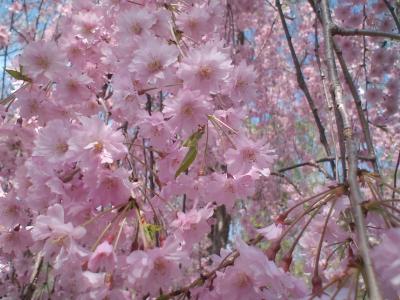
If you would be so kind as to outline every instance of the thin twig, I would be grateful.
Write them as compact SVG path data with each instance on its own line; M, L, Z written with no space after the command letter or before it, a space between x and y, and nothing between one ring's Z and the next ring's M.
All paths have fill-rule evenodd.
M396 165L394 175L393 190L392 195L392 199L396 198L395 197L397 186L397 173L399 168L400 162L400 150L399 152Z
M276 176L284 179L293 187L300 196L302 196L302 194L299 188L298 186L297 188L297 185L293 183L293 182L289 177L284 174L276 172L271 172L270 175Z
M351 36L363 36L376 37L380 37L387 38L395 40L400 40L400 34L393 33L389 32L379 31L364 29L348 29L340 27L336 25L331 28L332 35Z
M312 113L319 132L320 140L325 149L325 151L328 156L331 156L331 151L329 147L325 132L325 129L318 114L318 110L312 98L307 85L304 78L299 61L292 43L292 39L283 13L281 4L279 0L276 0L276 4L279 14L282 25L284 29L285 34L296 72L296 76L299 87L303 92L306 98ZM335 167L333 162L331 162L332 173L334 173Z

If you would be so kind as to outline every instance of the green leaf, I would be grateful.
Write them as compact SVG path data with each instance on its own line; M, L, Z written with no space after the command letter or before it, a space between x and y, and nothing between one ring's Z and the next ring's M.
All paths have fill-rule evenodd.
M198 141L199 141L202 136L204 132L205 131L200 129L192 134L183 144L184 147L190 147L197 146Z
M198 142L201 138L204 132L204 128L200 128L195 132L183 143L183 147L188 147L189 149L179 167L175 174L175 178L176 178L182 173L187 171L195 159L197 155L198 150Z
M22 80L28 82L32 82L32 79L22 73L22 66L20 69L21 71L14 70L8 69L5 70L10 76L17 80Z
M153 224L147 223L143 225L143 227L145 234L149 239L150 240L154 241L155 240L155 236L157 232L161 231L161 226Z
M177 178L181 173L186 172L195 159L197 155L197 144L194 146L190 147L184 158L175 174L175 178Z

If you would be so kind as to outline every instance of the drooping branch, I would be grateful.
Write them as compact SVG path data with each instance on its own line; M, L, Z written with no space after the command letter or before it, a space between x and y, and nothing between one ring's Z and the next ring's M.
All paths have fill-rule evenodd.
M2 100L5 94L5 80L7 63L9 52L8 54L9 49L8 44L5 48L4 58L3 63L2 82L1 94L1 98ZM11 14L10 27L10 31L13 26L14 22L14 13Z
M310 166L316 168L322 173L326 175L329 178L328 174L326 172L323 168L318 165L318 163L331 162L335 160L337 158L333 157L323 157L325 158L321 158L314 161L310 161L302 162L285 167L276 170L280 173L284 172L301 167L306 166ZM361 160L370 162L375 160L375 158L373 157L357 155L358 159ZM340 159L344 159L341 156Z
M390 12L390 13L392 16L397 28L397 30L400 34L400 22L395 12L395 10L393 6L388 2L390 1L384 0L383 1L387 7Z
M368 122L362 107L362 103L361 98L359 95L358 90L355 84L339 47L336 42L332 39L333 48L337 57L343 73L346 82L348 86L354 100L356 107L358 116L363 133L367 147L369 157L374 157L375 159L371 161L373 163L374 173L380 174L377 160L376 159L375 152L371 135L369 128ZM313 1L309 0L309 2L316 14L320 22L322 23L322 18L315 5Z
M236 250L234 250L224 258L218 266L214 269L212 271L201 274L199 277L186 286L182 288L177 289L167 294L160 296L157 300L164 300L171 299L174 297L181 295L187 295L190 291L190 290L194 288L202 285L208 280L215 278L217 271L224 269L229 266L233 265L235 260L239 257L240 253ZM263 235L258 235L247 243L249 245L254 245L258 243L263 239Z
M322 21L324 37L326 57L330 84L331 84L332 94L336 103L343 122L343 126L346 149L348 156L349 165L348 176L348 183L350 187L350 200L355 220L361 256L363 260L365 271L367 288L370 298L380 300L382 298L374 271L372 266L372 262L369 253L367 235L364 217L361 207L362 197L357 177L357 154L352 129L350 124L347 110L343 100L342 90L340 84L335 59L332 32L334 25L331 18L328 0L322 0Z
M387 38L395 40L400 40L400 34L393 33L389 32L379 31L364 29L349 29L341 27L334 25L331 30L332 34L332 35L351 36L363 36L376 37L380 37Z
M396 198L395 197L396 190L397 186L397 175L400 164L400 150L399 152L396 165L394 175L394 181L393 186L392 199Z
M331 177L322 167L317 164L319 161L309 161L300 163L294 165L279 169L278 172L280 173L294 169L305 166L309 166L317 169L322 173L328 178L332 178ZM334 161L332 160L325 160L332 163Z
M281 22L284 29L285 34L286 38L292 58L295 68L297 81L300 88L303 92L306 98L312 113L319 132L320 140L324 147L327 155L330 156L332 155L326 136L324 127L319 116L317 108L312 98L307 85L304 78L298 58L293 45L291 36L283 13L281 4L279 0L276 0L276 6L277 6ZM333 162L331 162L332 173L335 174L335 166Z
M368 123L364 111L362 107L362 103L361 98L355 85L352 76L349 71L342 54L339 48L336 43L333 43L333 47L344 75L345 80L349 88L355 103L359 120L367 146L368 155L375 158L373 162L374 171L379 175L379 169L376 158L372 139Z
M328 109L328 117L329 115L328 123L332 141L334 146L335 152L335 172L334 177L339 179L338 167L339 155L340 150L336 142L336 136L334 130L334 121L335 117L333 105L332 100L328 91L325 73L322 67L319 51L320 45L319 47L318 26L318 22L316 18L314 26L315 30L315 49L314 49L316 61L318 66L320 76L322 83L325 99Z

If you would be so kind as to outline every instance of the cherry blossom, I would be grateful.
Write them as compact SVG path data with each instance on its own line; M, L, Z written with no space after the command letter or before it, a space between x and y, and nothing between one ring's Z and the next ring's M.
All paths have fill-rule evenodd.
M33 42L27 46L20 60L21 65L22 65L29 76L36 78L42 75L46 77L47 79L54 80L65 64L64 56L62 52L58 51L56 44L53 42L46 43L40 42Z
M400 266L398 250L400 218L399 195L399 98L400 90L398 6L395 1L344 0L340 1L269 1L253 0L205 1L113 0L15 1L5 3L0 12L0 51L2 69L0 115L0 298L9 299L312 299L397 299L400 295Z

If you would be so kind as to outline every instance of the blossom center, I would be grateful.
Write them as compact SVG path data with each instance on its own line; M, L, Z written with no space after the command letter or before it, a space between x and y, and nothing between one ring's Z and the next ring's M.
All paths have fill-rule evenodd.
M93 149L93 150L95 153L99 153L98 154L102 152L104 147L103 143L99 141L98 141L94 144Z
M185 115L190 117L193 116L193 110L191 106L189 105L187 105L182 108L182 113Z
M232 183L230 182L229 182L225 184L225 187L227 191L231 193L235 193L235 189Z
M39 105L37 101L35 100L34 100L29 104L29 108L31 113L35 113L38 112L39 108Z
M212 74L212 67L210 66L201 66L198 71L198 74L201 79L210 79Z
M74 92L78 90L78 86L77 82L73 80L69 80L66 85L67 85L68 90Z
M61 154L65 154L63 153L67 152L68 148L68 144L66 142L62 141L60 142L56 145L56 149L57 153Z
M162 274L164 274L166 272L167 266L165 259L164 259L161 257L157 257L154 261L154 269L158 272Z
M256 160L256 154L255 150L250 148L247 148L242 150L242 155L244 159L248 161L255 162Z
M6 212L7 214L11 214L16 215L18 210L18 207L15 205L10 205L6 210Z
M198 27L198 22L195 20L192 19L188 21L188 27L192 30L196 30Z
M247 84L245 80L241 78L242 79L238 79L236 83L236 88L239 89L245 87Z
M156 59L154 60L147 65L149 71L153 73L157 72L162 70L162 65L160 61L161 60Z
M103 183L106 189L109 190L113 190L115 188L116 184L115 180L111 178L106 178Z
M49 60L45 57L40 56L36 58L36 65L44 70L47 70L49 68L50 64Z
M249 286L251 282L251 280L249 276L246 273L242 272L238 274L237 277L236 283L239 288L243 288Z
M141 24L135 23L131 26L131 30L134 34L139 35L142 33L142 27L139 25Z

